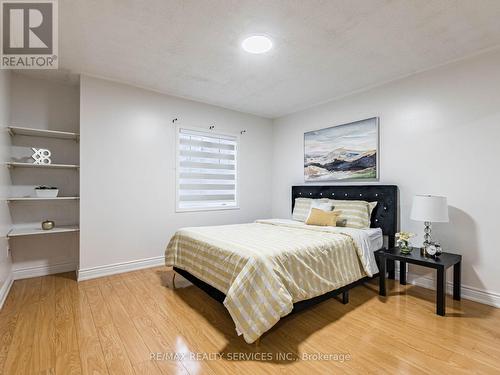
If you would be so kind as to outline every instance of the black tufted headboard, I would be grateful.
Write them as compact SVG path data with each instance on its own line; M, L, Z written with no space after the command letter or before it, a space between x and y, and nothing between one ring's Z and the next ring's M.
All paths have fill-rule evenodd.
M371 227L375 228L378 227L382 229L384 235L388 235L390 247L394 246L394 237L398 230L398 188L394 185L341 185L329 186L305 185L303 186L292 186L292 212L295 202L295 198L301 197L310 198L327 198L343 200L362 200L372 202L377 200L378 204L372 214L371 223Z

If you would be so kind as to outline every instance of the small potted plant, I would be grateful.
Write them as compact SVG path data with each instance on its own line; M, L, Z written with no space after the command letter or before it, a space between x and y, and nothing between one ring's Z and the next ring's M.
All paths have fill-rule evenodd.
M399 247L402 254L407 254L411 253L411 248L409 245L409 240L416 235L414 233L406 232L398 232L400 233L396 233L397 242L397 246Z
M59 189L57 187L53 187L42 185L35 187L35 191L36 197L41 198L54 198L58 196Z

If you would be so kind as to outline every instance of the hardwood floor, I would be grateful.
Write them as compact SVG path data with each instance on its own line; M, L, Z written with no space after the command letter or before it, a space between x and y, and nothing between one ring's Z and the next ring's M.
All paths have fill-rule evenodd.
M352 289L348 306L333 299L283 319L269 332L262 337L260 346L246 344L235 332L233 323L225 308L178 275L176 279L176 290L170 289L172 273L170 269L162 267L134 272L77 283L71 273L16 281L0 314L0 367L5 374L236 374L285 373L289 374L338 373L500 373L500 310L465 300L458 302L447 298L447 318L435 315L434 292L425 289L389 283L388 297L378 297L376 282ZM317 356L322 354L338 360L318 360ZM177 358L165 358L177 352Z

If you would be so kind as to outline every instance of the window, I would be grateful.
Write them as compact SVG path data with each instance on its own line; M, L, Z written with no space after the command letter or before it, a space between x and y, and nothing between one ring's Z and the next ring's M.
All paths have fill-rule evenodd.
M237 208L237 154L238 138L234 136L182 128L177 128L177 211L190 211L224 209Z

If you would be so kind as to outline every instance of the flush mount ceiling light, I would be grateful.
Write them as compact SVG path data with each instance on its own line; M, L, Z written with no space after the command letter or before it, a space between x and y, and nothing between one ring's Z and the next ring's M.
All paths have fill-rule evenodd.
M242 43L242 48L247 52L254 54L261 54L269 51L273 46L272 42L268 37L260 35L254 35L256 36L251 36L245 39Z

